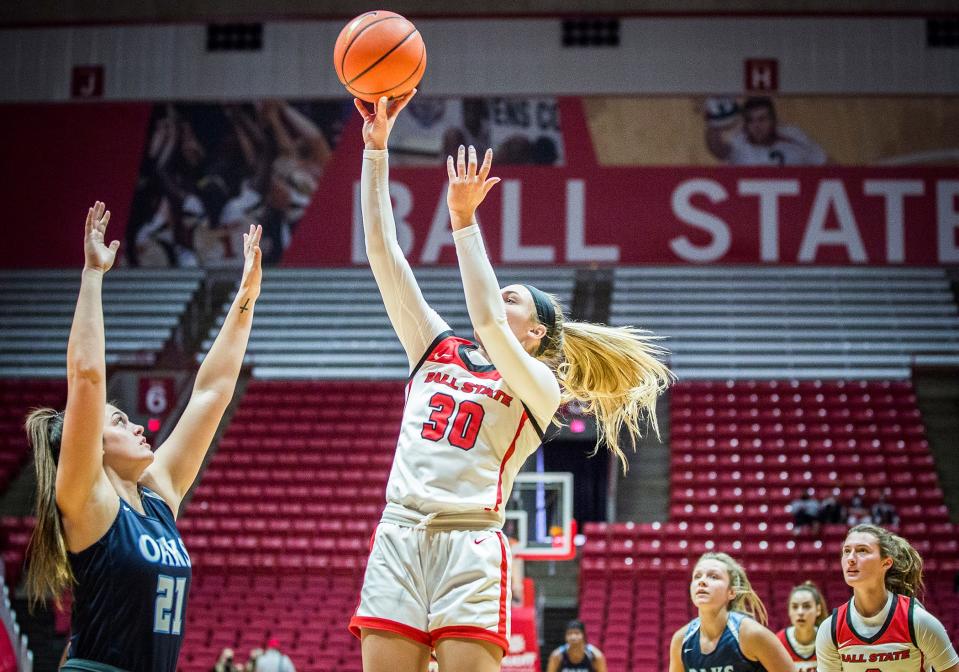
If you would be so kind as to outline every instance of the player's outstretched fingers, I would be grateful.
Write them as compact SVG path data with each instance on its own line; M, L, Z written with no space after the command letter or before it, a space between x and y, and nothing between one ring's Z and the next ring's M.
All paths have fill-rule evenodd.
M493 153L492 149L488 148L485 153L483 163L479 172L479 177L481 181L485 181L489 174L491 168Z
M470 145L468 149L468 163L467 178L474 179L477 175L477 154L474 146Z

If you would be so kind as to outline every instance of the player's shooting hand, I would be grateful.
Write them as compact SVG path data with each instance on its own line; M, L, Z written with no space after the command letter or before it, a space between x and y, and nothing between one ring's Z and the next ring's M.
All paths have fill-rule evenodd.
M386 149L389 135L395 122L396 117L418 91L414 88L409 93L391 100L384 96L375 103L371 112L364 102L358 99L354 99L354 103L364 122L362 133L366 149Z

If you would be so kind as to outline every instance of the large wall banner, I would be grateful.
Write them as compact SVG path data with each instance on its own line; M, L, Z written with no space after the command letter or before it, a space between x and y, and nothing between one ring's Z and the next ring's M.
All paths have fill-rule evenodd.
M447 213L445 157L463 143L495 150L493 174L502 178L478 212L490 254L497 264L955 264L959 263L959 97L804 96L760 97L432 97L421 93L401 114L391 135L390 188L400 244L414 266L456 263ZM133 266L232 266L241 263L242 234L252 224L263 224L265 263L298 266L365 264L359 194L362 147L360 118L348 99L214 103L0 105L3 176L0 191L17 223L0 259L1 266L73 266L81 261L79 223L92 200L106 200L113 213L111 235L122 240L121 264Z
M797 264L956 264L959 254L959 98L933 98L920 103L903 99L830 99L774 101L767 98L645 99L563 98L552 123L562 129L551 161L513 161L513 154L495 141L494 174L503 178L478 212L490 254L500 264L730 263ZM301 224L284 261L292 265L365 264L358 184L361 149L358 119L347 127L334 164ZM400 243L413 265L456 263L445 203L445 153L455 146L447 142L429 167L409 168L403 139L395 137L390 187ZM526 148L541 141L527 136Z

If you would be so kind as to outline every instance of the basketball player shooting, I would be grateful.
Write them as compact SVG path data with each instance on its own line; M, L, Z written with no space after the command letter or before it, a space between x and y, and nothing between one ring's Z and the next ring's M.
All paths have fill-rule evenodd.
M354 102L363 119L364 151L361 182L361 200L367 255L391 322L411 363L405 408L386 495L387 504L373 538L359 604L349 627L361 639L364 672L426 669L432 646L443 672L492 672L499 669L510 635L510 550L502 529L505 505L520 465L540 446L544 430L563 401L577 399L596 416L600 433L612 452L626 464L618 438L623 425L634 438L647 417L655 427L655 401L672 376L658 358L664 354L647 331L566 321L555 298L530 285L498 286L474 213L499 180L491 176L492 151L479 166L475 149L460 147L456 159L448 157L448 207L475 342L454 335L445 321L426 303L398 243L388 187L388 137L396 117L416 91L389 102L383 96L370 111L359 99Z

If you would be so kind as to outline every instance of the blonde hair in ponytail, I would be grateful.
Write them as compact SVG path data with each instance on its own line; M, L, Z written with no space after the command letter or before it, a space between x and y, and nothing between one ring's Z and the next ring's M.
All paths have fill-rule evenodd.
M540 358L555 368L563 393L562 402L579 401L586 412L594 415L598 426L596 451L603 440L620 461L625 474L629 464L620 444L620 433L625 426L635 451L636 440L642 433L642 424L649 423L658 438L660 434L655 410L657 398L674 380L673 374L662 361L669 352L654 342L659 339L649 332L631 326L615 327L586 322L565 321L559 302L554 295L547 295L552 302L556 315L556 328L550 333Z
M31 611L40 603L51 597L58 607L64 592L73 586L74 578L67 556L67 550L62 523L56 503L56 471L63 425L63 414L50 408L39 408L33 410L27 417L25 424L28 440L33 450L36 479L35 509L37 521L30 540L27 552L27 590Z
M893 564L887 571L884 578L885 587L891 592L912 597L918 596L924 589L923 576L923 561L920 555L904 538L876 525L868 524L859 524L849 530L847 537L854 533L864 533L872 535L876 538L882 558L889 558L893 559Z
M734 592L734 596L727 606L728 611L735 611L747 614L763 625L767 624L768 618L766 609L762 601L751 585L744 569L734 558L724 552L707 552L700 557L696 564L697 565L706 560L715 560L723 564L728 574L730 587Z

